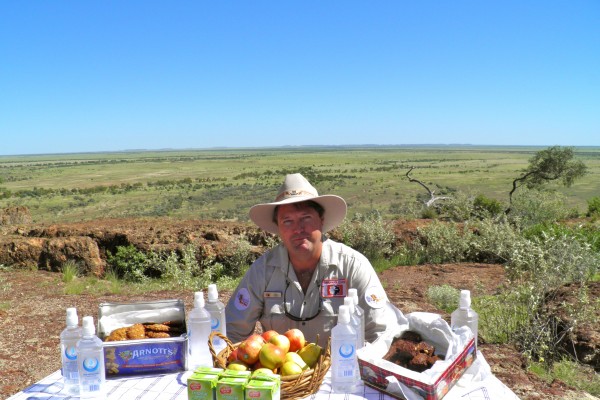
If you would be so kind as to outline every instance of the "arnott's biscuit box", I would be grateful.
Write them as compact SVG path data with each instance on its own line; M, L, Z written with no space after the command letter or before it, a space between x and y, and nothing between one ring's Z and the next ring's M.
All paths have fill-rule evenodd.
M99 305L98 328L98 336L103 342L106 373L106 377L115 376L141 374L167 373L185 370L187 358L187 332L185 320L185 308L182 300L164 300L158 301L127 303L103 303Z

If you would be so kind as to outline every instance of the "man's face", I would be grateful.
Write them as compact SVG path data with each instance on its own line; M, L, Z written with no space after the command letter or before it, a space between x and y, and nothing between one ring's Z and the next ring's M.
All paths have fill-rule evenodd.
M292 204L279 206L277 214L277 220L279 231L279 235L281 239L291 256L299 256L320 257L321 245L321 233L323 222L317 211L311 207L301 203Z

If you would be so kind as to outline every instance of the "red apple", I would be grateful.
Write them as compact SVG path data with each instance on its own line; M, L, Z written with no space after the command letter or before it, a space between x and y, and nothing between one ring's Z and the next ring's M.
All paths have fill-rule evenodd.
M231 361L237 360L238 349L236 348L230 353L227 359L228 362L233 362Z
M283 363L285 358L285 352L279 347L272 343L267 343L262 346L259 356L259 359L262 366L269 369L273 370L280 367Z
M287 331L283 334L289 339L290 344L289 348L289 352L295 352L299 350L305 346L306 342L303 332L300 330L295 328Z
M237 359L249 365L253 364L258 361L259 357L259 353L261 348L265 343L264 339L259 334L254 334L245 340L241 342L237 349Z
M269 342L271 338L271 337L275 336L279 334L277 331L273 330L269 330L262 333L262 336L265 340L265 342Z
M280 334L273 336L269 341L269 343L271 343L282 349L282 350L284 354L288 352L290 348L290 341L286 336L282 334Z

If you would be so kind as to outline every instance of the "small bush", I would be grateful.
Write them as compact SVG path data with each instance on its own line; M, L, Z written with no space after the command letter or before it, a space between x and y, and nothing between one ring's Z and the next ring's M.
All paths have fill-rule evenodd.
M458 191L454 193L452 197L440 204L440 213L448 219L457 222L461 222L466 221L472 218L475 212L473 196L470 194L462 191Z
M108 251L107 262L111 269L123 280L133 282L143 282L146 278L145 271L148 264L147 256L132 245L126 246L118 246L114 255Z
M392 253L395 236L392 230L376 210L364 215L357 212L350 222L345 222L339 229L344 243L365 255L367 258L372 260L389 257Z
M596 196L589 200L588 201L588 210L586 214L588 217L597 216L595 217L600 217L600 197Z
M423 219L437 219L439 215L438 214L438 213L434 207L424 207L421 212L421 216L419 216Z
M439 309L444 311L450 313L458 307L459 300L460 296L460 290L456 289L449 285L445 284L441 286L433 286L429 287L427 292L427 296L431 303L435 305Z
M529 306L530 297L528 297L526 289L518 287L495 296L479 296L473 298L473 308L479 313L479 328L478 333L486 343L504 344L514 342L515 334L528 325L533 311Z
M475 198L473 202L474 209L478 216L483 217L494 217L499 215L503 212L504 208L501 202L497 200L489 198L482 194L478 194Z
M254 257L252 251L252 247L249 242L243 239L239 239L230 243L229 248L223 262L226 267L226 274L233 277L242 276L246 271L254 260Z
M425 261L432 263L438 263L457 262L464 261L470 245L470 238L471 234L465 225L461 228L458 224L434 221L434 222L424 227L417 229L423 241Z
M509 216L511 223L526 228L541 223L549 223L563 220L573 215L573 211L566 206L565 197L561 193L552 191L527 189L523 188L513 199L513 202Z

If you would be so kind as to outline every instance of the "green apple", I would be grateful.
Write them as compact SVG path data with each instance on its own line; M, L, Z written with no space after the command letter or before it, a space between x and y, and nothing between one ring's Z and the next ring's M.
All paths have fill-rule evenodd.
M307 364L298 353L294 352L287 352L285 356L284 362L288 362L289 361L294 362L304 370L308 368Z

